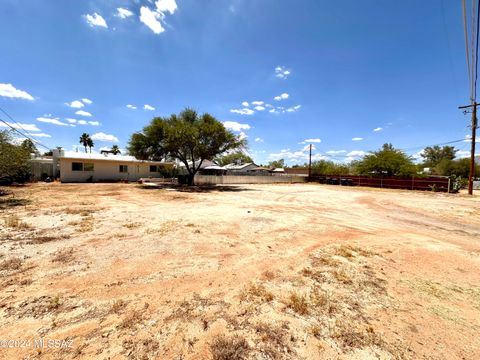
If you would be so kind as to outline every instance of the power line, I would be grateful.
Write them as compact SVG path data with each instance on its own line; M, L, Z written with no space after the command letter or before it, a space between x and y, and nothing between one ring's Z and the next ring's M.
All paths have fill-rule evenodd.
M2 122L14 131L16 132L25 138L28 139L34 143L48 150L50 150L50 148L44 145L37 140L35 139L33 139L27 135L23 133L19 130L13 126L8 122L0 118L1 123ZM11 117L7 114L0 108L1 111L4 112L11 120ZM15 122L17 125L21 127L18 123ZM23 127L21 128L25 131L23 128Z

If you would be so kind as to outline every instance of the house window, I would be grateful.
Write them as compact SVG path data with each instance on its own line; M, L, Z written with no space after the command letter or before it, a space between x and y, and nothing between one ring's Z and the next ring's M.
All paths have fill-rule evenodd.
M158 172L158 167L155 165L150 165L150 171L151 173L156 172Z
M83 163L76 162L72 162L72 171L83 171Z
M119 172L122 173L127 173L128 171L128 166L126 165L120 165L119 168Z
M86 171L94 171L94 164L92 163L84 163L83 166L83 170Z

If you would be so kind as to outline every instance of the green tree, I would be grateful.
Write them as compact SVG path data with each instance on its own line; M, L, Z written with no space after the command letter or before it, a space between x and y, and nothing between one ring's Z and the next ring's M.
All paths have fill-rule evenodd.
M119 149L118 145L113 145L111 149L112 154L116 155L121 153L120 149Z
M350 170L348 165L344 164L338 164L332 161L326 160L318 160L313 162L312 163L312 175L345 175L349 174Z
M86 154L87 152L87 147L90 147L90 153L91 151L91 147L93 147L93 142L89 134L85 133L84 133L80 136L79 140L79 144L80 143L84 146Z
M92 147L94 147L94 143L92 139L90 138L89 137L87 144L87 145L89 148L90 154L91 152Z
M132 135L128 147L129 153L139 158L160 160L168 156L177 159L184 164L188 173L188 184L193 185L195 175L205 160L212 159L229 150L241 149L246 145L246 141L241 139L225 128L223 124L208 113L199 115L194 110L187 108L177 115L174 114L167 118L154 118L148 126L144 127L143 131Z
M442 160L451 160L455 159L456 153L458 151L455 147L451 146L445 146L441 147L436 145L432 147L426 147L421 154L424 160L423 165L425 167L433 168L437 166Z
M217 157L215 160L220 166L222 166L233 163L239 162L243 164L248 163L252 163L254 162L252 158L242 152L233 152L233 153Z
M285 162L284 159L279 159L281 160L275 160L268 163L268 166L274 168L283 168L285 166Z
M378 176L382 175L389 176L411 176L416 174L417 169L411 158L400 150L396 149L390 144L384 144L380 150L367 154L362 159L355 162L355 172L361 175L374 175Z
M39 155L40 154L33 141L29 139L25 139L21 144L22 147L31 154Z
M0 184L10 184L13 182L25 182L31 177L31 170L30 161L31 157L30 149L21 145L15 145L12 141L9 131L0 131Z

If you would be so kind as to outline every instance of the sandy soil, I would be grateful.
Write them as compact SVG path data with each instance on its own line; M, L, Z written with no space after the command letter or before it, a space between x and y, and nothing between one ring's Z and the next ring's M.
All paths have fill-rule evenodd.
M198 191L180 191L172 189L145 189L133 184L37 184L23 188L7 189L14 194L0 196L0 359L81 359L419 359L480 359L480 198L457 195L302 184L229 187Z

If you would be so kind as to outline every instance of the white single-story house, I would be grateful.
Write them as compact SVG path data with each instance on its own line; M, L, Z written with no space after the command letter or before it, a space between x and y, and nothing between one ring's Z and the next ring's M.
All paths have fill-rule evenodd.
M54 152L54 167L57 167L61 182L84 182L119 181L123 180L128 181L136 181L142 178L155 177L159 177L159 172L162 168L173 167L173 163L168 163L157 161L147 161L139 160L132 156L107 154L72 152L59 151Z

